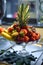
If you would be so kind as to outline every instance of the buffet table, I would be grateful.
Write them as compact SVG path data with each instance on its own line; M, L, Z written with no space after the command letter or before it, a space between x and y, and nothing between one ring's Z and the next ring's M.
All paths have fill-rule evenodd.
M33 54L34 56L37 57L37 60L35 62L31 62L31 65L41 65L42 62L42 59L43 59L43 45L31 44L26 46L26 49L30 54ZM8 40L5 40L0 38L0 50L5 50L6 49L6 50L10 50L12 53L14 49L15 51L22 50L22 47L18 45L18 48L15 49L15 47L13 46L13 44L11 44ZM43 28L36 28L37 32L39 32L41 35L43 39ZM8 26L4 26L2 25L4 27L7 28ZM36 51L36 50L42 50L42 51ZM43 43L43 41L39 43ZM13 46L12 49L10 47ZM33 51L36 51L36 52L33 52ZM16 47L17 47L17 46ZM9 48L9 49L8 49ZM33 52L33 53L32 53Z

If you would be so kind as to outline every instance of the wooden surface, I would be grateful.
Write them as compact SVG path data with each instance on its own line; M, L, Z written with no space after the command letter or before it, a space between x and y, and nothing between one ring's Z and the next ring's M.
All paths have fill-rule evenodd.
M43 28L36 28L36 31L39 32L42 37L43 37Z

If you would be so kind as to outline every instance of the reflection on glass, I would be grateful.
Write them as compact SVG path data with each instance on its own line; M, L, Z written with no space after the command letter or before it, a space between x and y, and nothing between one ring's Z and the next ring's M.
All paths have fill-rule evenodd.
M6 3L6 9L7 7L6 12L6 17L9 18L13 18L15 12L17 12L18 8L18 0L7 0Z
M0 0L0 25L1 23L1 22L5 14L6 6L6 0Z

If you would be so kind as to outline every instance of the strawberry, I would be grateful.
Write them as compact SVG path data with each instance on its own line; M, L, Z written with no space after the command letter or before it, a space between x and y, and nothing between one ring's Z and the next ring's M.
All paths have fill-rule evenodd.
M21 29L21 32L24 32L25 36L27 34L27 30L25 29Z
M33 32L30 39L31 41L35 41L36 39L36 33Z
M36 39L37 41L40 37L40 34L38 33L36 33Z
M16 27L17 32L20 32L20 27L18 27L20 26Z
M32 35L34 37L36 37L36 33L33 32Z
M36 40L35 37L31 37L30 40L31 41L35 41Z
M20 42L28 42L29 41L29 37L28 36L20 37L20 36L16 39Z
M24 36L24 42L28 42L29 41L29 37L28 36Z
M24 40L24 38L19 36L17 38L18 43L19 42L23 42Z
M24 37L21 37L20 41L21 40L23 43L24 41Z
M12 26L11 28L10 26L8 29L8 32L12 32L13 30Z
M32 31L28 31L27 36L31 37L33 33Z

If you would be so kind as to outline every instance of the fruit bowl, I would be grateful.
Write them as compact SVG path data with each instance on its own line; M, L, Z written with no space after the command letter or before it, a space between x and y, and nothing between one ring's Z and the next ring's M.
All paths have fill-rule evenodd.
M0 35L9 40L12 41L17 42L15 43L20 44L24 42L26 43L31 42L38 41L40 38L40 34L36 32L36 31L35 27L27 25L22 27L18 26L20 25L16 23L16 25L14 22L14 24L7 28L7 30L4 28L0 27Z
M40 38L40 34L36 32L36 31L35 27L31 26L29 26L27 22L30 17L29 14L29 5L27 5L21 4L18 11L16 15L16 20L18 21L15 22L10 26L6 29L2 27L0 27L0 35L9 40L14 42L15 43L21 45L19 44L23 45L23 50L25 47L29 42L34 43L35 42L36 43ZM24 49L24 51L25 51L25 50Z
M29 55L29 51L28 53L25 48L28 43L28 45L31 44L35 44L39 42L40 40L40 34L36 32L36 31L35 27L30 26L26 25L24 29L24 27L20 29L20 31L17 30L21 27L18 28L19 25L16 23L15 25L15 23L9 27L8 27L7 31L5 28L0 28L0 30L1 36L2 36L8 40L9 40L12 45L14 44L15 49L19 47L18 46L18 45L23 47L22 48L22 50L18 51L18 54L24 56ZM20 50L21 47L19 48ZM16 28L17 28L17 29L16 30ZM17 47L16 48L16 46L17 46Z
M31 41L36 41L40 39L40 34L36 32L36 31L35 27L31 26L29 26L27 22L30 17L29 14L29 5L27 4L28 5L21 4L16 15L16 20L18 21L15 22L10 26L6 29L2 27L0 27L0 35L11 41L15 41L16 43L20 42L20 43L24 42L27 43Z
M30 54L30 51L26 49L27 45L29 48L29 44L30 45L38 44L40 42L40 38L39 40L27 42L16 42L10 41L10 43L14 45L13 49L16 51L17 51L18 55L25 57L26 56Z

